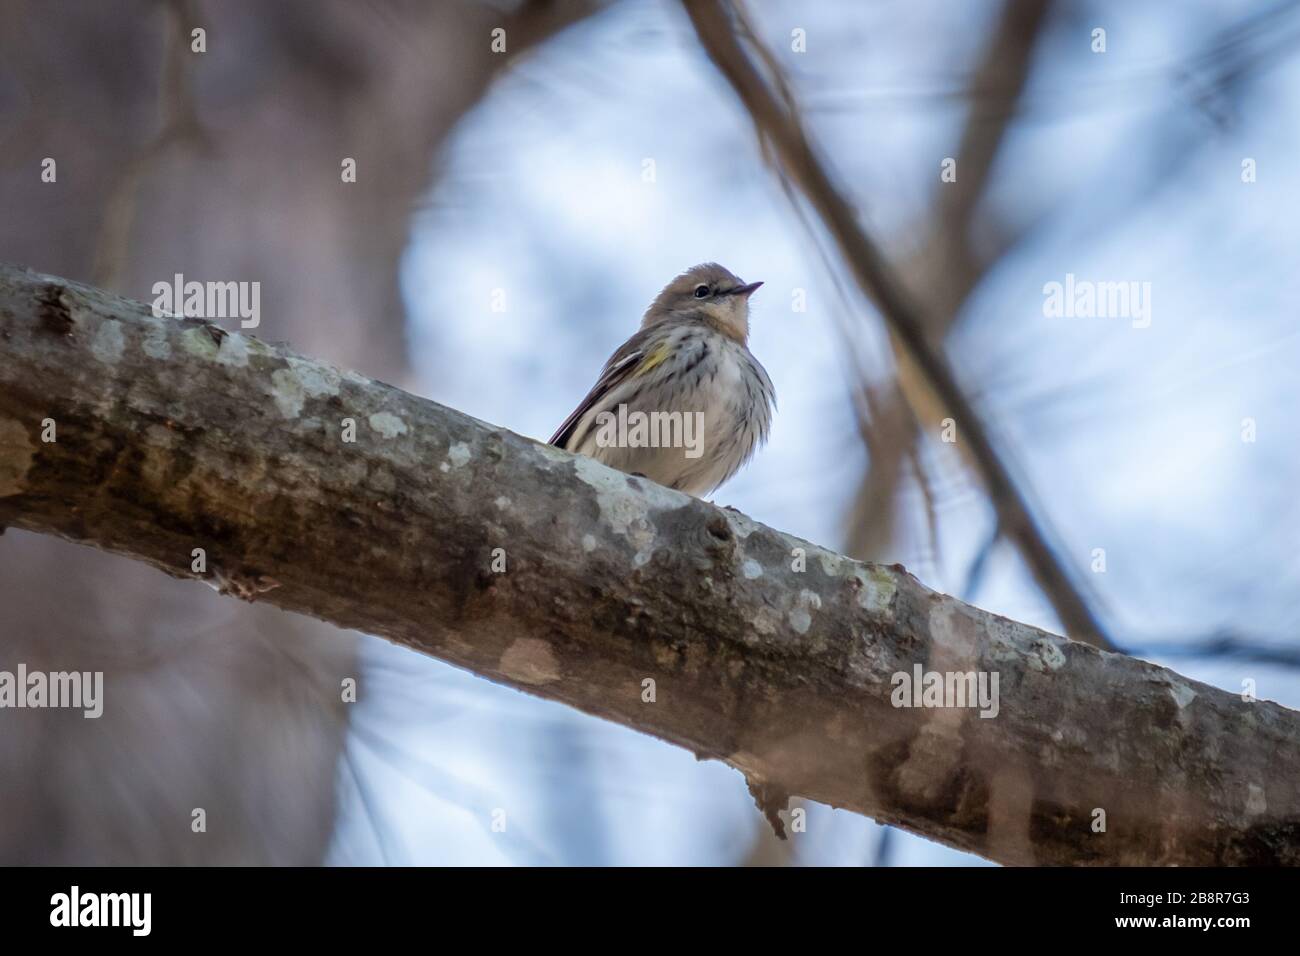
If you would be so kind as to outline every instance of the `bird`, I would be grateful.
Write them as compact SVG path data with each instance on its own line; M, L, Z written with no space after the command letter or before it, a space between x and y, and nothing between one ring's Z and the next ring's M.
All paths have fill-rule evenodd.
M776 404L775 391L769 375L748 349L750 296L764 283L746 283L716 262L692 266L669 282L645 311L638 331L612 353L593 387L550 439L550 445L588 456L614 468L698 497L707 496L732 477L767 440Z

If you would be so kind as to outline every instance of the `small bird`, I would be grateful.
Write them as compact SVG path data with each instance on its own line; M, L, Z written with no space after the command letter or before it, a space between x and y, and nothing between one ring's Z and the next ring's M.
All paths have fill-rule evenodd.
M549 440L552 445L589 456L609 466L697 496L708 494L733 476L767 438L776 401L770 377L747 348L749 298L762 282L745 283L717 263L702 263L677 276L659 294L642 317L641 328L611 355L594 387Z

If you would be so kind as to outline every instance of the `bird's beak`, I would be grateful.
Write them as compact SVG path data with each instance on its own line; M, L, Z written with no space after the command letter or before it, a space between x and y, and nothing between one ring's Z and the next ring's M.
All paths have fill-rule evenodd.
M763 285L762 280L745 285L740 286L732 290L731 294L740 296L747 297Z

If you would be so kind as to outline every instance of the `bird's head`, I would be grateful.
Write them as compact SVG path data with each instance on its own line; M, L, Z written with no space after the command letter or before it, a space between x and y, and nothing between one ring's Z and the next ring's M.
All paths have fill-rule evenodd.
M745 283L725 268L715 263L703 263L687 270L671 281L656 298L644 315L642 328L670 319L683 319L701 321L742 344L746 343L748 332L748 298L763 282Z

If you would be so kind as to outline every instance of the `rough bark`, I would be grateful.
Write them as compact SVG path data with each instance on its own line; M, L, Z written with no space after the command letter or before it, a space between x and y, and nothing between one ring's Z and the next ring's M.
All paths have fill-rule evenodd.
M1300 863L1300 715L1270 702L1249 702L1147 662L1108 653L993 615L927 589L901 568L858 563L725 510L546 446L387 386L203 322L154 318L145 306L51 277L0 266L0 522L124 553L177 576L201 577L224 591L379 635L487 677L652 734L736 767L771 812L792 792L859 812L1005 863L1220 864ZM1001 683L998 716L986 720L969 708L895 708L891 703L894 673L927 670L997 673ZM193 548L206 549L207 574L191 572ZM56 422L57 442L42 442L43 419ZM346 419L356 422L356 442L344 442ZM1097 809L1105 810L1106 832L1093 832Z

